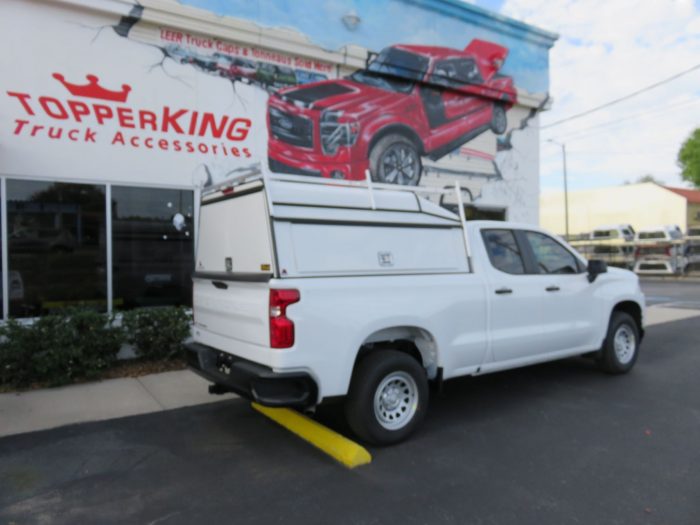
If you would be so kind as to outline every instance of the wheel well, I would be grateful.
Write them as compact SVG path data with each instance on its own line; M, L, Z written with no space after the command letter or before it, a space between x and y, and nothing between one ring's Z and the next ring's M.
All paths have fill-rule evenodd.
M365 339L360 348L355 359L353 370L361 360L371 353L385 349L391 349L403 352L413 357L425 368L428 379L434 379L438 376L437 359L437 348L434 339L430 333L421 328L404 326L383 329L376 332Z
M383 128L373 136L369 144L368 153L371 152L375 144L384 137L393 133L401 135L411 140L418 149L420 154L424 155L424 146L419 136L410 127L402 125L392 125Z
M615 305L613 309L613 313L617 311L626 313L632 317L635 321L637 325L639 332L643 337L642 315L642 311L640 305L633 301L624 301Z

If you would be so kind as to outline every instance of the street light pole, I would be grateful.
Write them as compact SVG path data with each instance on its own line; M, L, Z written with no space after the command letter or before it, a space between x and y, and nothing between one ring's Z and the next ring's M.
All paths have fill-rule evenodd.
M569 239L569 221L568 198L568 184L567 171L566 152L566 148L564 143L559 143L551 139L548 139L548 142L552 143L561 147L562 152L563 168L564 190L565 219L565 237L568 242Z

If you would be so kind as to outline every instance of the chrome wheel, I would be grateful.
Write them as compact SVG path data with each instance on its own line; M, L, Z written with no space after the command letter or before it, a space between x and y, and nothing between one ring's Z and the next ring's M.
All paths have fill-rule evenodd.
M397 430L402 428L410 422L416 412L418 403L418 389L415 381L408 373L400 371L391 373L381 381L375 393L374 400L374 409L375 417L382 427L388 430Z
M636 350L636 337L633 329L629 326L625 324L621 324L616 331L613 338L613 345L616 357L620 364L625 365L629 363L634 357Z
M407 144L403 143L395 143L387 148L379 160L379 165L378 182L394 184L409 185L416 185L420 174L420 161L414 148Z

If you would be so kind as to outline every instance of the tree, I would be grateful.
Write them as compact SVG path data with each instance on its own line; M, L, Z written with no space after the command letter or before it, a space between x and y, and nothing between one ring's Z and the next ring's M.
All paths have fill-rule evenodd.
M646 174L642 176L641 176L636 179L635 183L644 183L651 182L662 185L663 183L664 182L657 179L652 175L650 174Z
M685 141L681 147L678 156L678 164L682 170L681 175L683 179L691 183L696 187L700 187L700 128L697 128Z
M664 181L657 179L651 174L646 174L639 177L632 182L628 179L623 182L623 185L637 184L642 183L646 183L650 182L655 183L659 185L664 185L665 183Z

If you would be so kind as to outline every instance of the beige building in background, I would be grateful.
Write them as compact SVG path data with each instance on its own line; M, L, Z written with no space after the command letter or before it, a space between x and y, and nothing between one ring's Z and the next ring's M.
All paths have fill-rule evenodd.
M569 233L572 235L589 232L602 225L623 224L631 224L636 230L661 225L677 225L685 232L691 226L700 226L700 190L692 190L667 187L650 182L584 190L569 191ZM543 192L540 197L540 224L544 228L562 235L565 231L564 198L563 192Z

